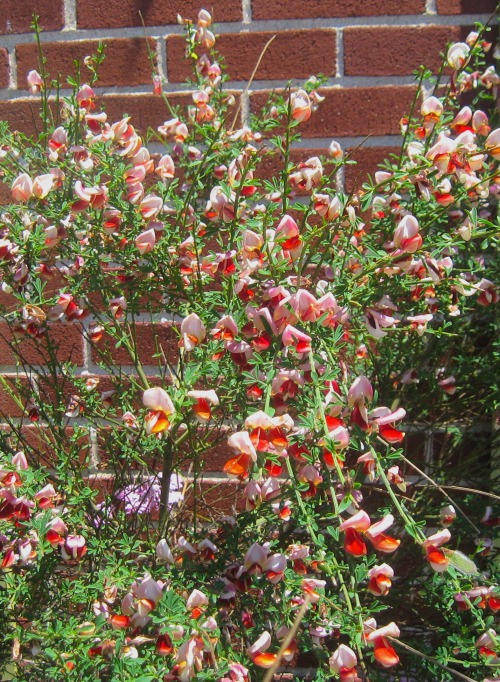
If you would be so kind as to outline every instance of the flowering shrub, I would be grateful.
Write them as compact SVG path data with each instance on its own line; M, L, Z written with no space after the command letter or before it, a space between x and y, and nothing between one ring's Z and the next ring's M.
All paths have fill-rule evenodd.
M216 58L210 14L202 9L195 24L186 20L187 54L193 64L193 103L186 111L172 109L165 95L169 118L151 136L165 151L153 156L129 117L109 121L93 90L101 55L88 59L89 83L73 83L73 95L54 101L42 66L27 77L31 91L40 95L44 131L36 141L1 127L1 171L14 200L2 210L0 249L6 344L18 369L0 381L23 418L5 417L0 474L0 557L6 679L69 680L269 680L277 670L314 666L316 679L394 679L402 670L416 679L492 679L500 674L498 641L492 622L500 604L488 529L496 524L491 493L462 487L468 495L447 490L448 471L430 478L405 444L408 411L413 420L489 419L494 405L473 387L491 385L493 308L500 298L494 281L500 135L487 114L500 80L483 55L490 49L483 29L447 49L448 82L434 82L433 93L417 101L402 126L403 148L360 190L347 195L337 181L350 158L334 140L326 157L291 160L301 126L321 103L320 79L276 95L248 127L239 125L239 111ZM212 452L228 454L222 467L232 486L219 480L226 514L217 512L215 478L205 481L206 461ZM96 367L91 375L69 341L76 330L87 341ZM161 96L161 81L154 75L155 93ZM422 69L420 85L432 76Z

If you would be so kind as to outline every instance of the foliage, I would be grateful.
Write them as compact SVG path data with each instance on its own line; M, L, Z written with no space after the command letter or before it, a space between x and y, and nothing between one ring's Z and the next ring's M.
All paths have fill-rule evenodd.
M493 420L499 401L494 392L495 334L500 134L488 116L500 78L484 61L490 50L483 27L446 51L448 78L419 70L418 80L434 90L402 121L403 147L362 189L347 194L337 181L351 160L334 140L327 156L294 161L301 127L321 104L320 80L311 78L302 89L277 92L248 128L239 124L239 111L217 60L209 13L201 11L196 24L185 20L188 58L193 61L193 104L184 111L165 101L170 117L145 141L128 116L110 123L93 90L103 52L87 60L89 83L72 82L72 94L64 99L41 67L27 76L31 91L40 94L43 132L34 140L1 126L1 172L14 201L3 209L0 228L4 345L15 357L16 369L0 378L5 393L23 416L4 415L0 477L0 601L4 615L3 679L24 680L268 680L276 670L314 666L316 679L394 679L392 667L416 679L489 679L500 674L498 641L492 625L499 600L490 530L495 524ZM224 469L232 485L210 477L209 461L229 450ZM83 365L70 341L75 329L83 336L94 365ZM478 434L483 434L479 460L470 458ZM145 143L162 144L161 159L150 154ZM442 451L432 458L429 447L441 437ZM423 431L428 441L423 455L416 450ZM155 95L163 94L155 73Z

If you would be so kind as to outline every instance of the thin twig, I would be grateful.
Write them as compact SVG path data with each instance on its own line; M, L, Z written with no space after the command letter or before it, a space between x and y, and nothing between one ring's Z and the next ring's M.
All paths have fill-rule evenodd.
M497 501L500 501L500 496L494 494L490 492L480 490L461 486L451 485L442 485L441 488L446 489L461 491L480 495L484 496L489 497ZM416 484L416 487L424 487L424 484Z
M453 505L462 515L465 519L474 529L478 534L482 534L480 530L467 515L463 510L447 492L437 483L403 455L400 457L410 466L441 492Z
M262 50L255 66L253 70L247 85L243 93L241 94L239 104L236 110L230 129L230 131L233 131L240 111L242 106L242 99L245 94L247 94L253 81L257 71L266 52L268 48L277 36L275 34L269 39Z
M303 619L309 606L310 601L310 597L306 594L303 602L297 614L293 624L283 642L276 656L276 658L272 666L267 671L263 679L263 682L271 682L276 671L280 665L282 659L286 651L296 634L301 622Z
M463 674L448 666L437 661L433 658L394 638L389 638L393 644L397 645L410 652L416 655L429 661L450 673L457 678L465 680L468 682L475 682L473 679Z

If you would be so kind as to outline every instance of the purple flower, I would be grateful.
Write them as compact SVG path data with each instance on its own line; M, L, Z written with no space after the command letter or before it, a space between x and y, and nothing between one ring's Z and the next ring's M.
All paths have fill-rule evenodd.
M160 506L161 484L161 473L157 476L151 476L126 486L115 493L115 500L122 502L124 506L124 510L126 514L143 514L157 512ZM172 474L170 479L169 496L169 507L179 503L184 497L182 492L183 482L181 478L176 474Z

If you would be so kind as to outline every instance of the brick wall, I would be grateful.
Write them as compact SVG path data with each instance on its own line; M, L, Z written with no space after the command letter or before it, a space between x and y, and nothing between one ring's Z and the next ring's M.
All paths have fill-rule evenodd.
M439 53L449 41L458 40L468 33L476 20L486 21L496 5L494 0L212 0L205 4L200 0L3 0L0 15L0 118L9 121L14 128L30 134L36 133L35 101L26 90L26 73L37 66L37 49L29 26L33 12L39 13L47 68L51 75L74 73L74 61L92 53L102 39L108 48L97 89L111 118L125 113L132 114L132 122L141 133L169 118L162 101L152 95L151 70L145 36L149 39L158 69L175 102L187 101L187 88L182 82L187 74L180 26L176 22L177 12L194 19L202 6L212 11L219 36L217 46L224 56L231 78L227 86L243 97L243 119L262 102L269 90L285 86L290 80L297 85L308 76L321 72L327 77L322 93L326 98L319 111L301 128L304 138L300 145L305 150L324 150L335 137L346 150L362 144L370 149L354 155L362 163L348 167L343 182L349 191L389 153L399 145L399 119L407 112L415 91L412 73L422 62L435 70L439 63ZM91 346L72 325L53 329L60 342L61 358L68 359L90 374L102 375ZM13 379L17 372L6 325L0 321L0 372ZM89 471L100 469L101 461L95 432L81 450ZM142 352L151 355L156 343L151 325L145 322L139 325ZM29 362L44 363L42 345L29 339L22 343ZM26 415L26 410L4 397L0 398L0 411L17 420ZM268 38L277 36L261 62L250 92L244 92L246 83ZM158 331L166 352L176 352L176 344L165 327ZM215 447L210 472L221 468L221 453ZM43 451L35 432L42 427L32 425L34 441L33 451ZM0 201L8 201L11 193L0 182ZM210 505L216 500L208 480ZM127 363L117 350L117 360Z
M0 22L0 117L24 132L35 132L31 100L26 91L26 73L37 66L37 50L30 28L32 12L39 13L48 70L51 75L74 73L73 61L93 53L101 39L107 46L107 57L102 68L98 90L112 113L131 113L139 130L158 125L166 115L163 103L151 96L151 66L144 36L148 34L160 74L166 79L168 92L177 93L187 90L182 82L187 74L187 65L183 57L182 29L176 22L177 13L194 18L202 5L212 11L219 36L217 47L224 56L231 76L229 87L242 92L264 44L273 34L277 36L261 63L249 95L245 94L243 111L246 116L267 90L300 81L315 73L322 73L328 78L323 92L326 99L320 111L304 128L303 147L323 149L334 136L347 148L357 145L368 136L363 145L373 147L362 167L351 171L351 182L362 172L372 169L389 148L398 145L399 120L407 110L414 92L412 73L422 62L434 69L439 65L439 54L447 42L463 38L477 20L485 21L494 10L496 0L289 0L212 0L205 4L197 0L3 0Z

